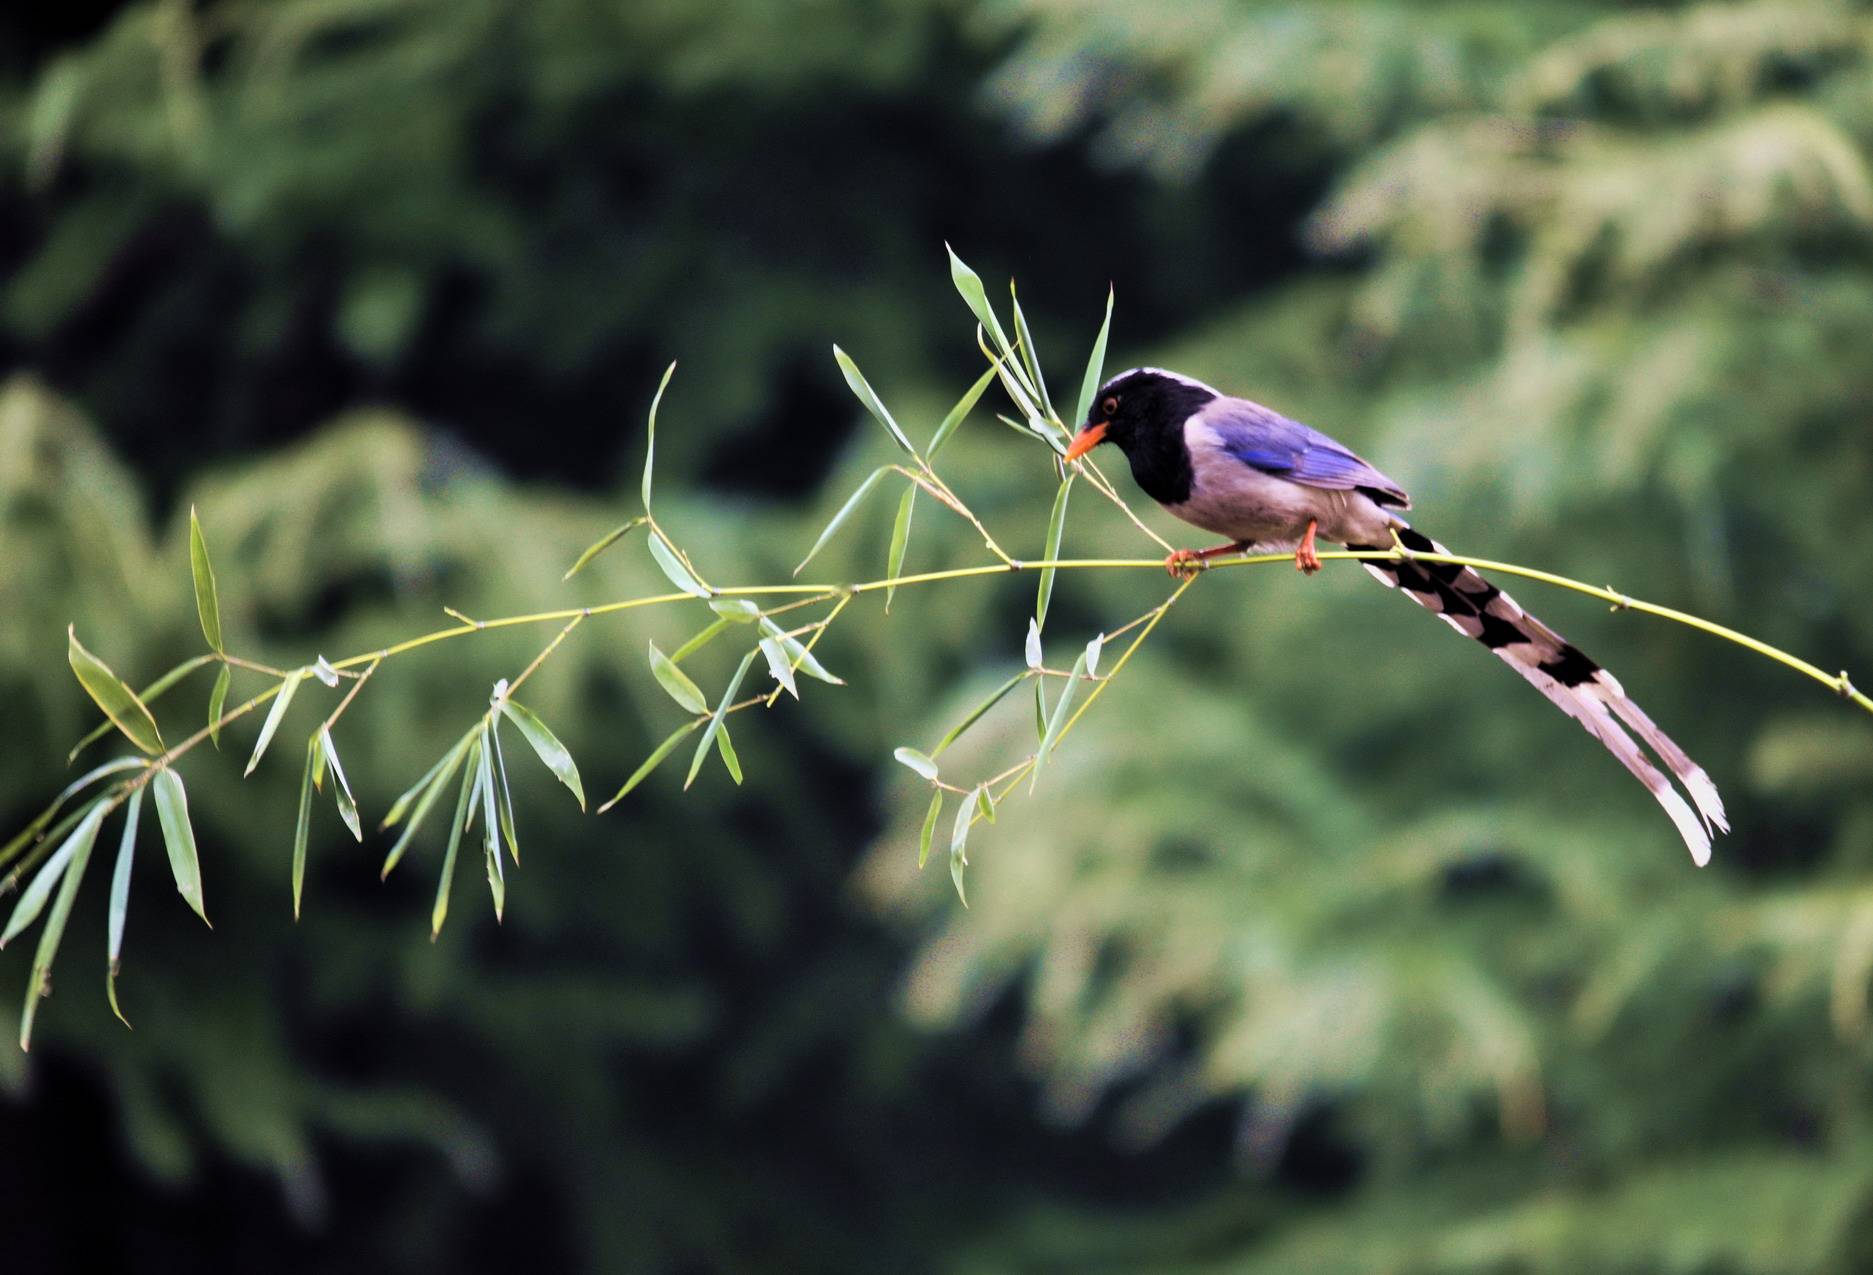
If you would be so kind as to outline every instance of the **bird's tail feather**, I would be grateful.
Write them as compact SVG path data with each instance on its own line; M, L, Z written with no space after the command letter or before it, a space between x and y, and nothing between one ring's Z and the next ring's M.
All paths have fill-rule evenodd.
M1729 831L1721 799L1709 776L1627 696L1615 678L1468 566L1405 559L1362 562L1373 576L1436 614L1460 632L1482 643L1597 739L1652 793L1674 822L1699 867L1709 861L1712 831ZM1445 554L1446 549L1401 522L1395 528L1401 545L1409 552ZM1689 794L1697 812L1646 755L1632 735L1647 744ZM1390 549L1394 546L1348 545L1352 549Z

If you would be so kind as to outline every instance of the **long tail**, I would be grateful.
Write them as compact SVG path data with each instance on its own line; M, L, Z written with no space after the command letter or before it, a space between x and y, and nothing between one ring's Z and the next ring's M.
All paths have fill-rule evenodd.
M1474 570L1462 565L1408 560L1362 562L1374 577L1436 614L1460 632L1482 643L1598 740L1654 795L1677 827L1698 867L1710 861L1712 831L1729 831L1720 795L1709 777L1625 693L1615 678ZM1445 554L1449 551L1401 522L1396 529L1401 544L1412 552ZM1690 796L1697 813L1639 747L1632 734L1648 745ZM1376 546L1348 545L1352 549L1392 549L1390 545Z

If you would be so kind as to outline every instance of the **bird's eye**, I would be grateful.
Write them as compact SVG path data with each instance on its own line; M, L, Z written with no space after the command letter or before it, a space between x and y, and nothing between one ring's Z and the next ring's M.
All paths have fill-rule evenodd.
M1103 414L1109 418L1117 412L1119 405L1119 399L1115 396L1109 396L1103 400L1101 407Z

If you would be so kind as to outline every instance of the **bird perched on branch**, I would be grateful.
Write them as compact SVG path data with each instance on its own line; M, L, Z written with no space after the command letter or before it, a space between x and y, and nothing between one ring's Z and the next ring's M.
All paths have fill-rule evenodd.
M1413 559L1410 554L1447 554L1442 546L1413 529L1398 511L1411 507L1401 486L1334 439L1251 401L1228 396L1194 379L1160 369L1139 367L1106 381L1065 455L1070 462L1108 441L1124 452L1138 486L1175 517L1229 539L1228 543L1199 551L1178 550L1165 561L1172 574L1185 574L1224 554L1293 550L1297 567L1307 574L1320 569L1316 538L1359 550L1403 550L1401 558L1363 561L1366 571L1489 649L1603 744L1657 799L1674 822L1699 867L1709 861L1712 830L1728 831L1723 805L1712 780L1624 692L1613 676L1468 566ZM1635 733L1682 784L1696 811L1640 748Z

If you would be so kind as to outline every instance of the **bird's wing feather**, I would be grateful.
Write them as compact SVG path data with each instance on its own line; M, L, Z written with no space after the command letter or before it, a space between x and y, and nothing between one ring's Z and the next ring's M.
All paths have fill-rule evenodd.
M1203 409L1196 417L1214 431L1225 450L1239 461L1262 472L1306 486L1329 490L1366 490L1381 503L1409 508L1408 496L1398 484L1329 436L1245 399L1221 396Z

